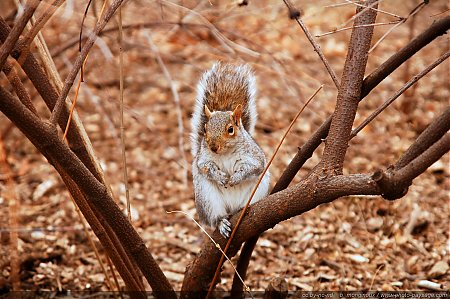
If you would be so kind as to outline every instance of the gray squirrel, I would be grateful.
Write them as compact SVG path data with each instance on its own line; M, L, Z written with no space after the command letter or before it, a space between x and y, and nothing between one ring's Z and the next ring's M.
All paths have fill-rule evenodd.
M231 224L227 218L244 207L250 197L251 193L266 165L266 155L252 137L257 117L255 98L256 90L255 77L248 65L239 65L227 64L218 62L209 70L204 73L197 86L197 97L191 121L191 141L193 160L192 167L195 201L196 209L201 223L218 229L224 237L228 238L231 232ZM267 171L250 203L257 202L268 194L270 175Z

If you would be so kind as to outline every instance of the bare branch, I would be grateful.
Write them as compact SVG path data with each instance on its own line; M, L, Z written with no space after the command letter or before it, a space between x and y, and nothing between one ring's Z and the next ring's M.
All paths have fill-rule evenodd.
M412 78L393 95L388 99L379 107L356 128L351 132L350 138L354 137L368 124L375 118L391 104L409 88L413 85L437 66L447 59L450 55L450 51L448 51L442 55L435 61L422 71L416 75Z
M433 23L433 24L387 60L364 79L361 94L360 100L364 99L380 82L394 71L403 63L424 47L443 34L450 28L450 16L448 16ZM331 122L331 115L313 134L310 138L299 150L286 168L274 187L272 192L277 192L287 188L292 180L303 165L312 155L315 150L327 136Z
M425 46L431 42L436 38L446 33L446 32L450 27L450 15L435 22L428 28L410 42L387 60L379 67L364 79L363 89L362 87L361 97L365 97L377 85L385 78L403 63Z
M407 192L409 187L412 183L412 180L425 171L430 166L446 153L450 150L450 133L446 133L442 138L431 146L425 151L402 168L398 170L394 170L391 168L385 171L377 170L372 177L379 187L381 189L383 198L390 200L394 200L403 197Z
M63 110L64 104L67 96L73 84L75 79L83 64L83 63L96 40L100 31L105 27L108 22L112 17L119 6L122 4L123 0L115 0L109 7L101 21L99 21L83 47L81 52L76 60L72 69L67 77L63 88L56 103L51 116L50 121L54 126L57 123Z
M337 97L337 101L323 155L324 157L319 166L326 175L330 175L341 174L352 126L360 98L366 64L368 59L368 53L373 32L373 27L361 27L353 29L351 37L348 52L344 67L341 83ZM356 26L374 23L376 16L376 11L372 10L367 10L367 12L356 18L354 25ZM374 0L364 2L367 6L372 5ZM362 10L359 6L357 11Z
M18 59L19 64L22 65L23 61L27 56L30 51L30 46L32 42L36 36L47 22L61 5L65 1L61 0L55 0L50 6L39 18L34 24L34 25L29 27L30 29L25 35L23 39L21 39L16 47L16 51L20 51L22 55ZM34 18L32 16L31 21L33 22Z
M391 32L404 23L411 17L415 15L417 13L427 4L429 3L426 0L416 6L408 15L406 18L402 18L399 23L396 24L389 29L377 42L373 45L369 51L370 54Z
M334 71L329 63L325 57L318 43L314 39L314 38L305 25L300 17L300 13L292 4L289 0L283 0L285 4L289 10L289 14L291 19L295 19L305 34L307 38L313 47L315 52L319 55L320 58L328 72L336 87L338 90L340 85L336 75Z
M28 54L22 65L24 71L33 84L36 89L39 93L50 110L54 108L56 102L59 96L58 92L48 79L45 72L33 54ZM68 139L70 143L70 146L73 151L95 176L100 180L101 176L98 172L96 167L86 147L87 147L79 132L76 130L77 126L71 123L68 133ZM6 22L0 16L0 40L5 41L10 32L10 30ZM66 125L66 121L69 115L68 111L64 108L59 123L60 127L64 129ZM21 55L21 53L16 46L12 54L12 56L17 60Z
M22 15L16 22L10 33L0 48L0 70L3 69L3 66L8 56L15 47L16 43L24 29L26 25L32 16L36 9L41 2L38 0L28 0L25 6L24 11Z
M442 137L450 128L450 107L447 107L441 115L432 121L430 125L423 131L415 141L402 156L395 165L395 169L400 169L404 167L414 159L424 152L428 148Z
M16 94L22 103L31 111L36 115L38 115L36 109L33 104L30 96L28 92L25 88L17 73L14 68L12 63L11 63L7 60L4 65L3 71L7 77Z
M376 26L382 26L396 24L400 21L392 21L390 22L382 23L378 23L361 25L357 27L355 26L351 26L337 29L336 27L335 29L324 33L314 35L318 38L329 35L343 31L349 30L355 28L361 27Z
M111 197L106 187L97 180L93 175L78 158L58 136L55 132L53 124L42 122L14 97L8 96L6 91L0 87L0 109L8 118L12 120L15 124L49 161L55 167L60 166L64 172L68 174L84 195L88 198L88 202L94 206L97 210L101 210L104 218L114 231L122 244L127 254L133 259L147 279L153 290L155 295L160 298L176 298L176 295L160 268L146 247L144 242L140 237L117 205Z

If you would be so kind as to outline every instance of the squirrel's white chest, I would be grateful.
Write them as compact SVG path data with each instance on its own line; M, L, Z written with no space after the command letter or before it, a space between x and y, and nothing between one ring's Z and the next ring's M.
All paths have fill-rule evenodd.
M221 170L231 175L236 171L239 161L241 160L239 155L217 155L216 159L214 160Z
M209 197L216 205L223 205L228 213L234 213L238 210L244 207L250 197L254 187L258 180L258 176L253 179L249 179L235 186L226 188L215 184L211 184L209 190ZM241 159L240 155L233 154L235 155L223 155L214 160L221 170L227 173L231 176L238 169ZM262 198L267 195L269 184L269 173L267 173L261 183L252 199L252 204L258 201Z

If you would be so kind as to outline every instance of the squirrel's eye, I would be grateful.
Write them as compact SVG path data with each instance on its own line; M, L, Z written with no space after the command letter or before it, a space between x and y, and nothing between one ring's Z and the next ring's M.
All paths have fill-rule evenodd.
M227 130L229 134L229 135L233 135L234 134L234 130L233 126L229 126Z

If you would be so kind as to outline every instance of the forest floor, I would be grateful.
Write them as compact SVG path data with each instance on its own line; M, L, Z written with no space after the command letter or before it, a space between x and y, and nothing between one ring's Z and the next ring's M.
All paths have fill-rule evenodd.
M257 101L259 116L255 137L267 156L271 155L290 122L309 96L323 83L325 87L300 117L271 166L272 187L297 150L333 111L337 90L319 59L296 22L289 19L283 1L250 1L249 6L240 7L227 1L179 1L194 13L168 1L141 1L128 1L123 10L124 37L125 113L125 140L133 224L175 289L180 290L186 267L200 249L206 238L192 220L180 213L166 213L181 210L196 217L190 167L189 121L193 106L196 84L201 74L217 60L249 63L256 73L259 88ZM262 235L258 242L248 272L247 283L251 290L264 290L273 276L286 279L290 290L418 290L419 280L430 280L450 287L449 259L449 153L442 158L415 180L404 198L390 202L379 197L357 196L342 198L279 224ZM81 290L101 291L109 288L67 191L56 172L23 135L0 113L0 132L6 133L5 142L19 206L16 215L18 221L21 288L28 290L76 291ZM369 173L394 163L431 121L449 105L449 64L444 62L403 95L350 142L343 173ZM125 208L119 113L119 53L117 23L115 18L107 27L113 29L103 35L89 57L77 104L77 109L119 204ZM74 11L62 7L42 31L53 58L64 80L78 52L77 40L85 7L79 2L69 1L75 5ZM360 104L355 123L359 123L406 82L448 49L448 36L442 36L423 49L382 83ZM390 33L370 55L366 76L438 18L448 15L448 2L433 1ZM314 35L352 25L348 20L354 15L355 5L329 6L336 1L292 1L301 9L303 20ZM0 293L9 289L11 215L6 194L6 176L0 172ZM351 31L347 30L317 38L325 54L340 79ZM420 1L390 1L382 1L380 9L405 17ZM310 171L321 159L322 145L298 174L293 184ZM226 263L219 288L229 291L233 273L232 267ZM100 12L100 1L94 1L85 21L85 32L92 28L96 18L92 11ZM373 45L393 25L376 26ZM391 22L399 19L386 13L379 13L377 22ZM155 56L160 55L172 78L166 78ZM38 110L47 115L41 99L33 92ZM171 83L175 85L180 100L178 109L171 91ZM10 11L2 10L2 17L7 18ZM94 241L104 257L99 241ZM180 131L178 112L182 119Z

